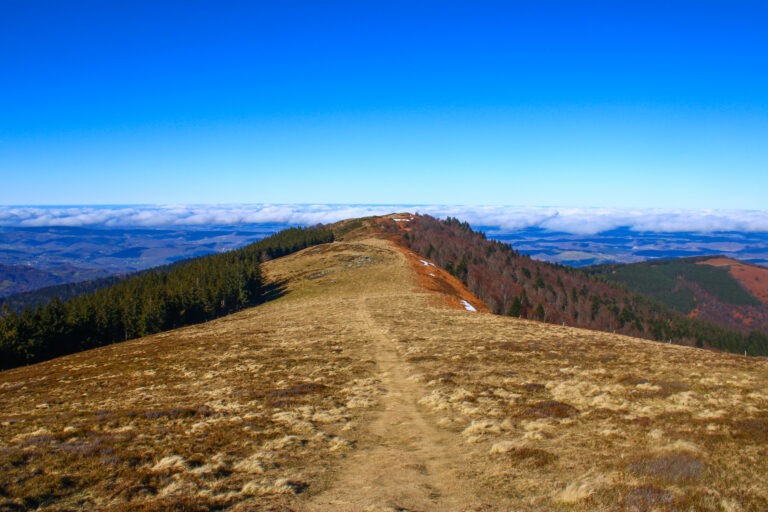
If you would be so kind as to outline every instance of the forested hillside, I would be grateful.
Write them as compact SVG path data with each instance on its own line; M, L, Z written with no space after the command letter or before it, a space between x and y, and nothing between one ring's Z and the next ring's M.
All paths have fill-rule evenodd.
M768 333L768 304L764 304L734 277L726 266L714 266L706 263L717 258L704 257L656 260L632 264L615 264L586 267L585 271L608 281L620 284L631 290L650 297L683 314L713 322L728 328L735 329L747 334L754 330ZM735 265L747 266L743 263L732 260ZM756 271L765 272L762 268L754 267Z
M727 269L699 264L712 257L705 257L658 260L634 264L612 264L589 267L583 269L590 274L602 276L607 280L625 285L629 288L650 296L683 313L689 313L696 308L696 299L694 291L689 288L679 285L681 281L695 283L703 290L723 302L736 305L761 305L760 301L751 295L729 274Z
M495 313L567 325L620 333L643 338L722 350L753 355L768 355L768 335L756 332L745 334L677 314L659 303L576 269L531 259L504 243L487 240L483 233L473 231L467 223L451 218L441 221L429 216L414 216L406 227L394 222L384 224L385 229L401 234L402 242L412 250L434 261L457 277Z
M274 290L275 283L263 283L258 263L297 251L309 246L333 241L333 231L322 226L307 228L292 228L237 250L183 261L122 280L109 287L64 301L57 298L45 304L16 313L5 307L0 320L0 368L8 368L40 361L66 354L213 319L261 302Z

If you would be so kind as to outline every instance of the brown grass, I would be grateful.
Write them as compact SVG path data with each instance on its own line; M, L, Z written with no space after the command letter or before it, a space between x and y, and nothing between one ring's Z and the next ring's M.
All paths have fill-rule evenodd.
M197 510L277 503L323 486L322 468L339 460L354 446L357 430L376 405L380 393L372 376L372 364L365 352L365 333L360 326L345 325L346 311L339 306L326 307L327 300L312 285L328 286L329 277L305 280L308 269L299 263L284 269L301 274L293 283L307 282L306 294L295 288L292 297L213 322L95 350L0 374L2 410L0 421L0 509L40 507L56 510L71 508L143 510ZM362 270L376 258L376 251L337 251L316 251L329 275Z
M220 320L0 373L0 510L62 510L85 509L140 510L348 510L408 508L402 490L418 477L423 500L416 510L700 510L755 511L768 509L768 486L760 473L768 464L768 364L765 359L747 358L448 308L444 304L468 297L454 287L424 286L424 265L355 226L346 241L312 248L265 265L269 277L288 281L286 297ZM353 477L369 453L400 444L415 457L381 470L392 477L377 483L360 476L360 487L337 494L339 500L355 496L357 506L323 505L316 498L334 496L340 482ZM419 412L424 428L389 439L379 438L370 426L399 400ZM425 446L458 462L452 473L435 473L435 461L418 455ZM365 502L367 484L391 493L390 501ZM454 483L471 487L472 493L451 498ZM443 433L432 440L430 428Z

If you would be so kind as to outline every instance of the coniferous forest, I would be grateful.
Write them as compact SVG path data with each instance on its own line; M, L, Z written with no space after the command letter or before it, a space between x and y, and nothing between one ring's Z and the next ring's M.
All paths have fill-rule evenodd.
M262 278L259 263L286 255L310 246L333 241L333 232L324 225L306 228L291 228L237 250L181 261L171 265L149 270L121 280L111 286L63 301L58 298L17 313L5 307L0 318L0 370L50 359L55 357L213 319L262 302L273 292L274 283L265 283Z
M548 322L624 334L648 339L723 350L742 354L746 351L750 355L768 355L768 334L756 331L747 334L682 315L653 300L575 268L535 260L514 250L509 244L488 240L483 233L472 230L468 223L452 218L442 221L426 215L414 217L401 241L416 253L431 259L459 279L495 313ZM398 226L389 226L395 233Z

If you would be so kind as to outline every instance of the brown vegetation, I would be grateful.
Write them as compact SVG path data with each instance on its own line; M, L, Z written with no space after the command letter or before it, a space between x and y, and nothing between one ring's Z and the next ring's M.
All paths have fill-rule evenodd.
M686 282L680 284L691 289L696 298L697 308L691 312L690 316L719 324L746 333L757 331L763 333L768 333L768 269L729 258L720 257L703 260L698 264L726 268L731 276L753 296L760 301L754 305L730 304L718 299L700 287Z
M724 267L728 268L730 274L746 288L748 289L751 294L765 304L768 304L768 268L753 265L729 258L713 258L700 263L720 267Z
M768 464L768 361L463 310L458 297L480 305L465 289L371 232L372 220L348 226L344 241L318 246L264 264L266 277L286 282L286 295L272 302L211 322L0 373L0 510L309 510L519 510L630 511L663 510L759 511L768 509L768 488L759 471Z
M690 310L673 310L669 303L650 299L656 295L642 296L612 282L605 275L608 265L592 270L592 274L564 266L536 260L519 253L507 244L490 240L481 232L475 231L466 223L454 218L439 220L427 215L417 215L404 219L380 219L377 227L394 242L432 260L458 279L494 313L555 324L579 327L703 348L712 348L741 354L768 355L768 332L763 329L768 321L768 309L721 271L709 269L725 278L725 282L715 280L715 286L723 288L712 292L712 275L703 280L690 283L678 278L679 283L691 288L691 299L697 299L702 320L696 315L685 316ZM650 288L655 293L669 285L669 275L647 277L654 283ZM723 297L736 301L739 305L726 304ZM743 318L736 318L733 312L743 313ZM701 288L706 284L711 294ZM699 270L705 268L688 263Z

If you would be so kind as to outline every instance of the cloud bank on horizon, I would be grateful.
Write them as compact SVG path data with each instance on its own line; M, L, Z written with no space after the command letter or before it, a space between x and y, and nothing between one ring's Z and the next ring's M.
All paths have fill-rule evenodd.
M266 224L309 225L335 222L343 219L400 212L429 214L441 218L450 216L500 232L534 228L580 235L591 235L619 228L627 228L640 232L768 232L768 210L706 210L534 207L422 205L329 205L254 204L250 205L153 205L131 206L0 206L0 226L14 227L197 227L248 224Z

